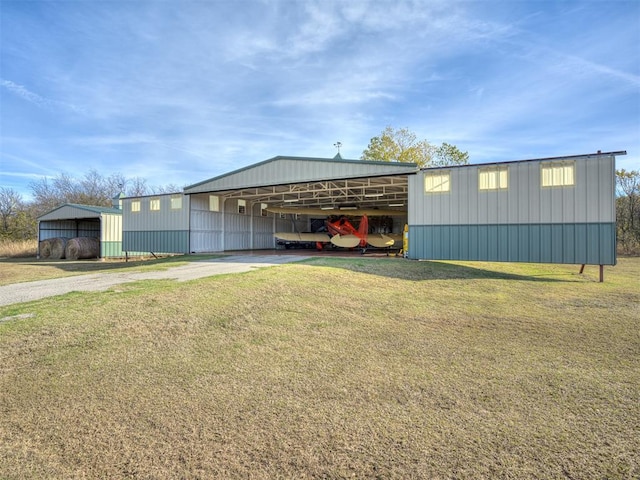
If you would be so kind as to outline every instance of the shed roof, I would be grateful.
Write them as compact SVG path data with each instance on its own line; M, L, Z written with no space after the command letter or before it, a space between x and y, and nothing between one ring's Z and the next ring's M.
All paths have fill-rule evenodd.
M343 179L397 175L405 175L409 173L415 173L418 169L417 164L394 162L372 161L345 159L337 156L333 158L322 158L279 156L185 187L184 193L189 194L211 192L217 192L247 188L314 182Z
M98 218L104 215L122 215L122 210L114 208L98 206L76 204L66 203L38 217L38 220L63 220L85 218Z

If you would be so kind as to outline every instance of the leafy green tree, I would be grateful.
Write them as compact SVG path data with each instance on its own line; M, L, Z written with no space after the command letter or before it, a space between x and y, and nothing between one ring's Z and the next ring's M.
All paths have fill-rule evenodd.
M440 166L457 165L468 164L469 156L468 152L461 152L456 146L446 143L442 143L442 145L435 148L432 162L434 166Z
M467 164L469 156L467 152L460 151L456 146L444 143L440 146L434 146L426 140L418 140L416 134L407 128L395 129L388 125L379 136L371 138L368 147L362 152L361 160L394 161L410 163L415 163L421 167Z

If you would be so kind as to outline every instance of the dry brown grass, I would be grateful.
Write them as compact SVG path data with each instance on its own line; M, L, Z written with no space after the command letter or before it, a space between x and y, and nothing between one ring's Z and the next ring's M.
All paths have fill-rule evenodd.
M421 263L392 259L320 260L181 284L168 281L131 284L103 293L73 294L0 310L0 387L0 478L588 478L631 479L640 474L639 336L640 260L624 259L607 273L606 284L596 283L596 270L580 277L575 266Z
M37 253L37 240L26 240L20 241L4 239L0 239L0 258L18 258L35 257Z

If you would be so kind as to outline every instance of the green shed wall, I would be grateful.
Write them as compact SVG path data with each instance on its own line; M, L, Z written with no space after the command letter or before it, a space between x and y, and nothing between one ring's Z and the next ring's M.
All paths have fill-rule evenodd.
M615 247L616 241L616 232L615 223L582 224L464 225L411 225L409 231L409 257L432 260L501 261L510 262L616 265Z
M143 252L166 253L189 253L189 230L176 230L172 231L123 231L122 250L129 252Z

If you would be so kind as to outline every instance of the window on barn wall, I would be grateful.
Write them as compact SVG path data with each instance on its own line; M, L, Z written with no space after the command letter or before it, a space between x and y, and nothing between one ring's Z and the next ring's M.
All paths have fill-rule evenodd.
M152 198L150 201L150 210L153 211L159 211L160 209L160 199L158 198Z
M541 164L541 183L542 187L570 186L575 185L575 161L565 161L563 162L547 162Z
M479 168L479 190L489 190L508 189L508 167L504 166L498 167Z
M141 205L140 200L134 200L132 201L131 202L131 212L140 212L140 207Z
M268 213L266 209L268 208L268 205L263 203L261 205L261 216L265 217L268 216Z
M238 210L238 214L246 214L246 200L240 199L238 199L237 204Z
M172 195L171 198L171 209L173 210L177 210L182 209L182 195Z
M214 195L210 195L209 198L209 210L214 212L218 212L220 210L219 203L219 197Z
M450 191L450 172L435 172L433 173L427 173L425 176L425 193L441 193Z

